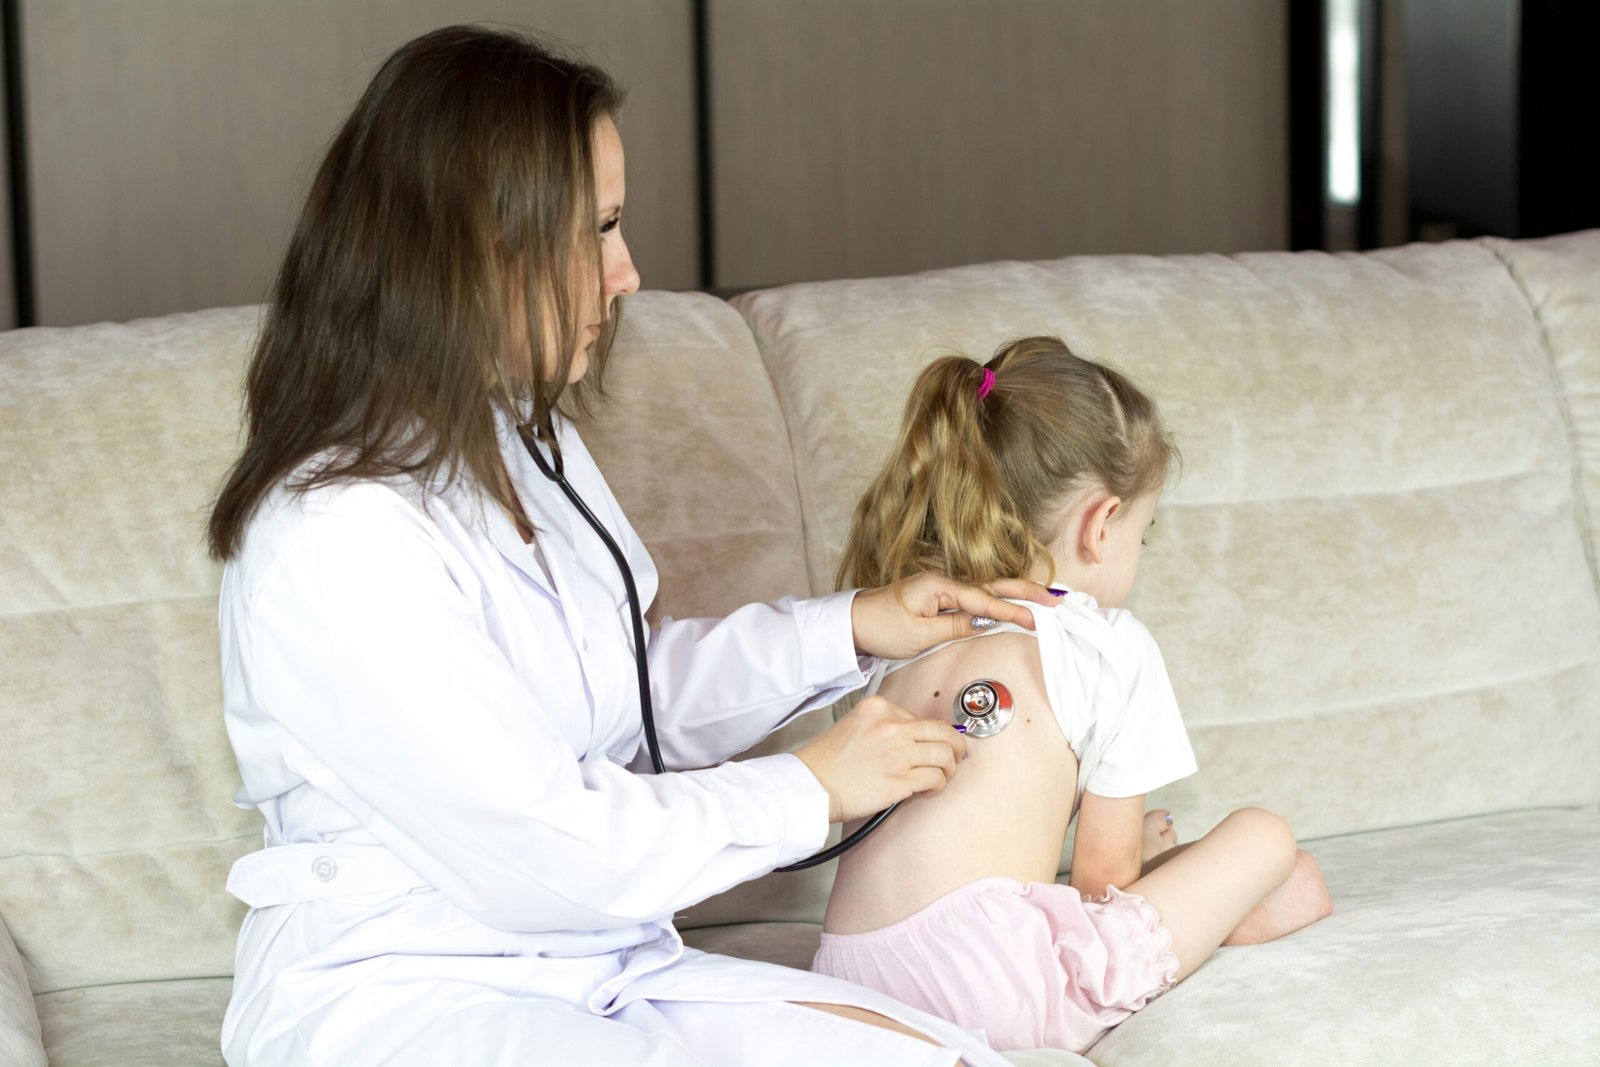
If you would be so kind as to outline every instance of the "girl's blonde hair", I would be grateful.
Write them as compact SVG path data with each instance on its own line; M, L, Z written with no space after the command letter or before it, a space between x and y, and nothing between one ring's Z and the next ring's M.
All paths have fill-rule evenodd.
M930 569L970 584L1026 575L1047 553L1067 502L1081 490L1095 484L1128 501L1161 488L1179 455L1161 422L1154 402L1118 372L1074 355L1059 338L1038 335L1006 343L986 365L958 354L937 359L920 373L908 398L898 438L887 463L856 506L838 575L840 588L890 585ZM981 398L987 370L994 373L992 384Z

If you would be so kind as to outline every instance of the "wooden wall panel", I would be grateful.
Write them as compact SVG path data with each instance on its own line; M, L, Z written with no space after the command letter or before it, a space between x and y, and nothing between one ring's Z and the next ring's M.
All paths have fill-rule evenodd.
M1004 258L1042 258L1081 253L1238 251L1287 247L1286 0L888 0L714 1L710 29L716 283L727 288L842 276L877 275Z
M9 329L17 325L17 310L15 300L15 283L14 266L12 258L11 193L8 169L0 160L0 330ZM0 101L0 150L7 144L8 128L4 101ZM4 56L4 26L0 24L0 63Z
M302 193L327 141L383 58L399 44L425 31L455 22L492 20L540 29L581 47L632 89L623 127L628 154L630 244L648 286L693 287L697 271L690 9L688 0L282 0L243 3L208 0L24 0L21 11L35 215L39 318L44 325L113 320L264 300Z

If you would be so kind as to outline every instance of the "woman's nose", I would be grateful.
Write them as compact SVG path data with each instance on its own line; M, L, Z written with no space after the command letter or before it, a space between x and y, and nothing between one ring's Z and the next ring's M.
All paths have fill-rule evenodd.
M633 262L626 244L622 243L619 253L606 273L606 296L628 295L637 291L641 282L640 276Z

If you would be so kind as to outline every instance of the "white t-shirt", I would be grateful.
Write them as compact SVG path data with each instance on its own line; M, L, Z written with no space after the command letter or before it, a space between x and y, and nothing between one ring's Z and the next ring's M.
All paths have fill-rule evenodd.
M1046 690L1056 721L1079 761L1076 806L1086 789L1106 798L1138 796L1196 772L1197 766L1159 648L1148 630L1126 609L1103 609L1088 593L1070 592L1054 607L1016 600L1032 612L1037 628L1032 631L1008 622L975 634L967 641L1002 632L1030 634L1038 639ZM881 662L867 685L866 694L875 694L888 673L955 642L948 642L909 660Z

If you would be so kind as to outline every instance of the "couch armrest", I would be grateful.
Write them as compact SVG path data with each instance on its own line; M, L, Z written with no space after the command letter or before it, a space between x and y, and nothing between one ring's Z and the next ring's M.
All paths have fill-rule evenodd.
M0 916L0 1063L22 1067L47 1067L40 1026L31 989L22 961L2 916Z

